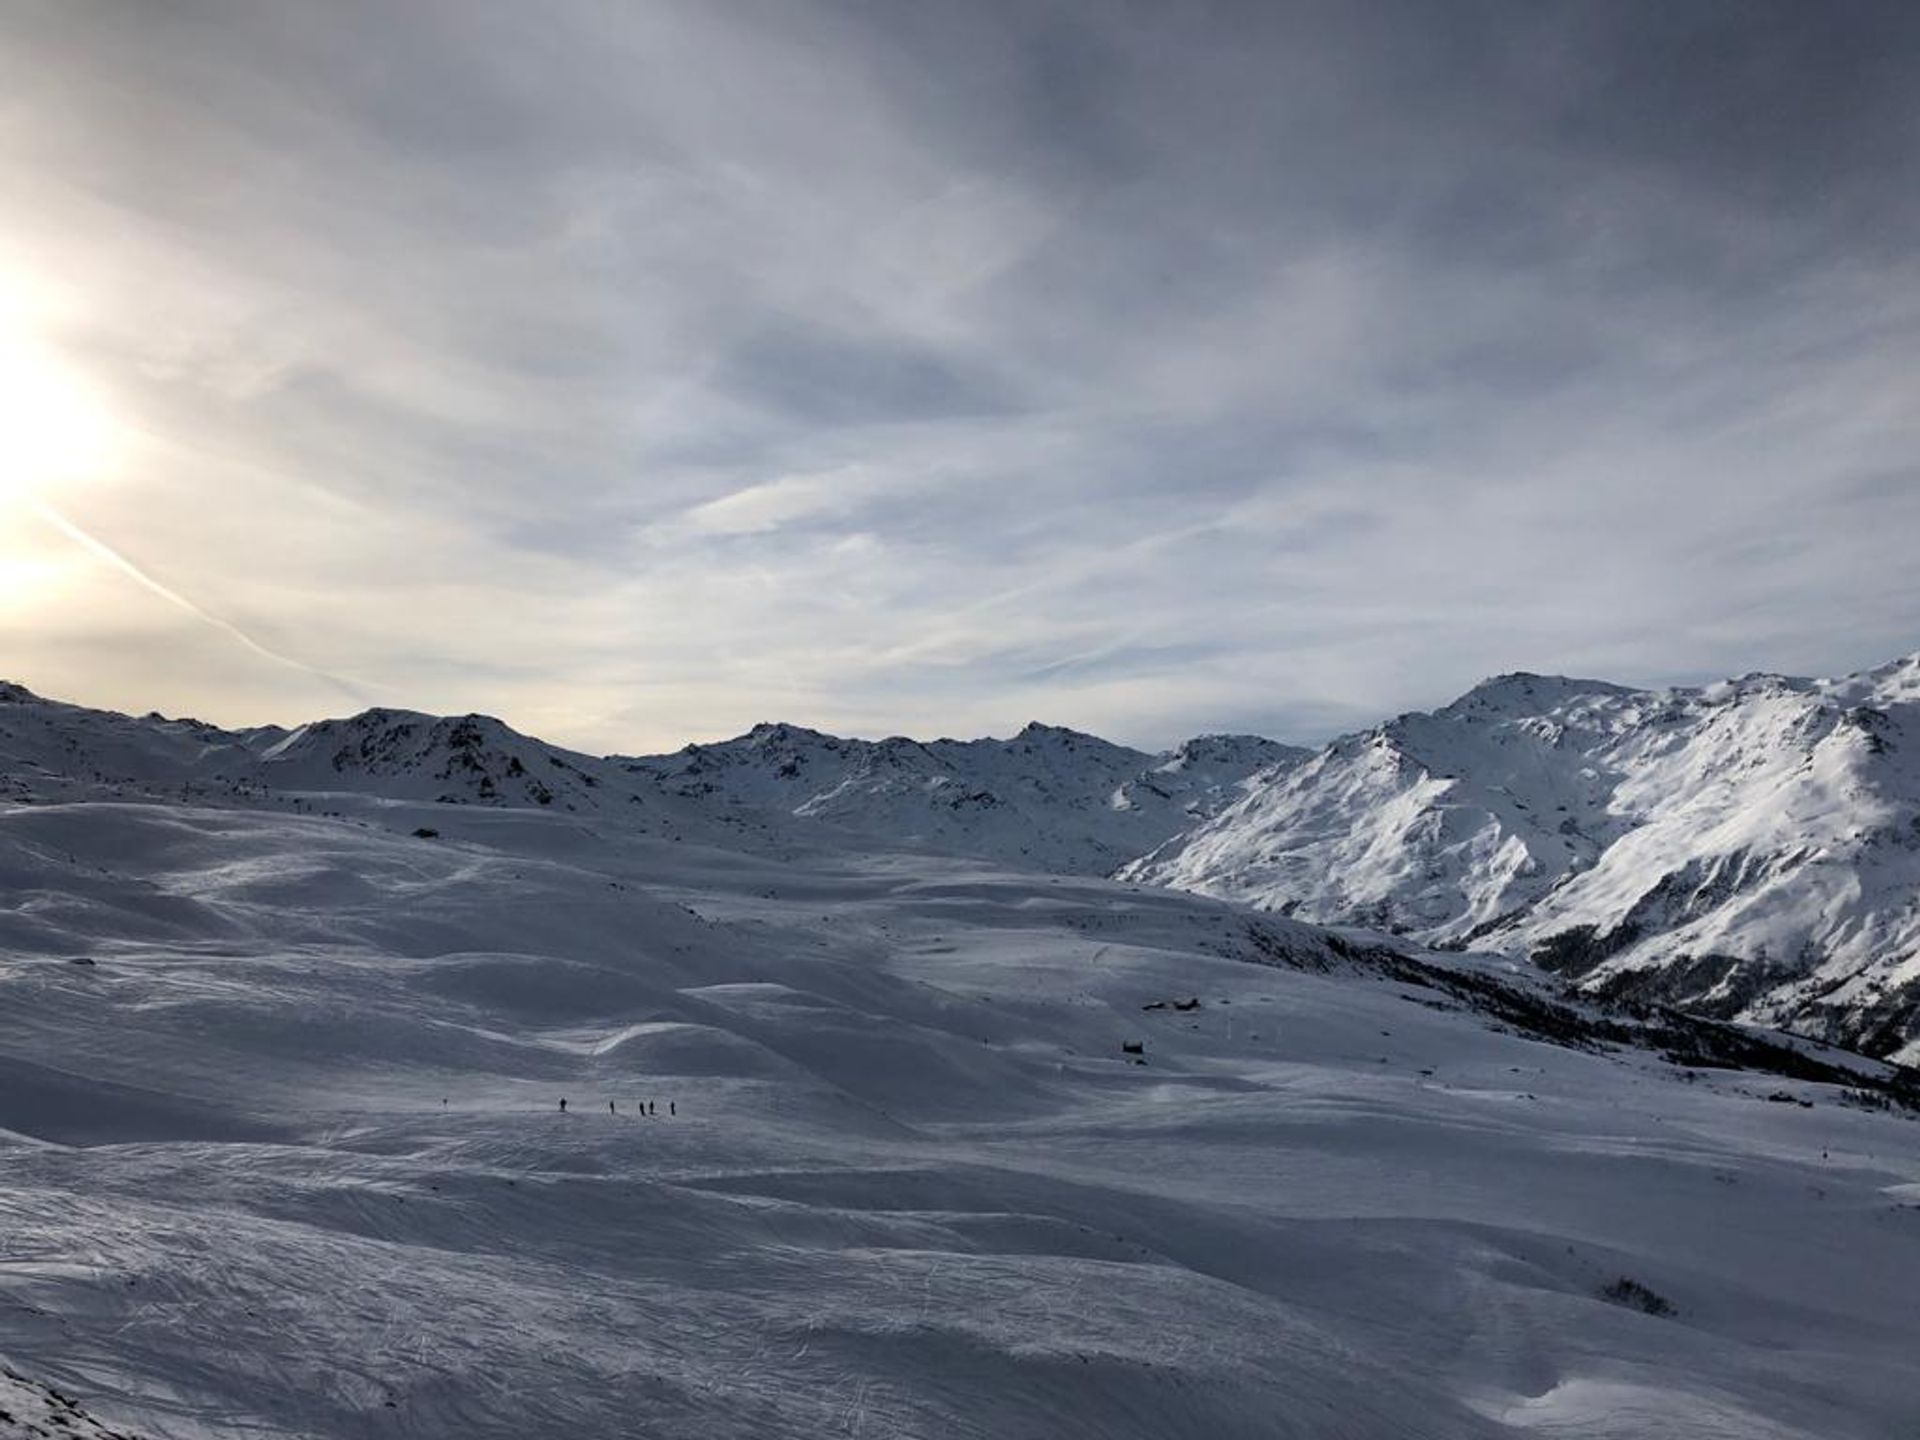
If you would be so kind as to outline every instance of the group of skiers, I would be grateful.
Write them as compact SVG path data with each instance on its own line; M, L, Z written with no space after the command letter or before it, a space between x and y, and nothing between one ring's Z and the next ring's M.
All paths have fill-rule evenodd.
M644 1101L638 1103L638 1113L644 1116L657 1116L657 1102ZM561 1096L558 1106L560 1113L568 1113L568 1100ZM677 1107L676 1102L669 1100L669 1118L677 1117ZM618 1114L616 1102L611 1100L607 1101L609 1114Z

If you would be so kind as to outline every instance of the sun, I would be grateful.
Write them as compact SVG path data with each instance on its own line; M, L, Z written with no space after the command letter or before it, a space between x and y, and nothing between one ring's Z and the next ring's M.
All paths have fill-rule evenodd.
M99 474L110 466L118 446L118 427L91 387L61 361L23 336L0 334L0 499L39 495L58 484Z

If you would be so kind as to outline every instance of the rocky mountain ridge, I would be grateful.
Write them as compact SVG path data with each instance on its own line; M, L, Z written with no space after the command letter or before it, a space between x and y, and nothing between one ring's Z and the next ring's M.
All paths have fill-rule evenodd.
M1035 722L1008 739L918 741L899 736L877 741L845 739L786 724L762 724L736 740L687 747L674 755L622 760L623 768L687 800L768 810L898 842L904 841L1051 871L1102 875L1230 804L1253 776L1298 763L1308 752L1254 736L1205 736L1157 756L1087 734Z
M544 809L609 819L659 833L748 829L790 841L901 845L1058 873L1102 875L1226 806L1253 775L1299 761L1309 752L1253 736L1204 736L1157 756L1068 729L1034 723L1007 740L844 739L790 724L764 724L735 739L650 757L597 757L547 744L486 715L440 716L383 707L300 726L229 731L194 720L128 716L43 699L15 684L0 690L0 799L217 799L300 806L342 794L404 802Z

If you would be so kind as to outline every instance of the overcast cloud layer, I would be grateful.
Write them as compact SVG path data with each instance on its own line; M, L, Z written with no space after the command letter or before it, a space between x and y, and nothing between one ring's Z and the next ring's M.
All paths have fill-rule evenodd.
M1920 646L1920 10L1910 4L1022 3L313 3L11 0L0 11L0 320L16 482L0 485L0 671L61 698L240 722L301 719L377 703L490 713L591 750L659 749L778 717L856 733L983 733L1038 717L1149 744L1220 727L1314 739L1518 667L1655 683L1763 668L1833 673Z

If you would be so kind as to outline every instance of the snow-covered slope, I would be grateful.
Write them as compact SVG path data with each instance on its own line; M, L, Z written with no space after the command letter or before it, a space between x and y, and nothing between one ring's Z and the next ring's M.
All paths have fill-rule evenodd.
M1531 955L1598 991L1779 1024L1883 1053L1920 1057L1920 655L1865 674L1825 682L1758 675L1700 689L1645 692L1597 682L1523 675L1498 677L1434 714L1409 714L1328 747L1314 758L1253 788L1238 803L1128 868L1128 877L1238 898L1313 920L1371 925L1443 944Z
M992 1437L996 1440L1738 1436L1777 1440L1882 1440L1909 1431L1920 1391L1911 1277L1920 1271L1920 1124L1883 1096L1875 1066L1782 1065L1798 1078L1709 1067L1713 1043L1634 1048L1630 1031L1555 1007L1543 984L1478 957L1408 957L1189 894L893 851L753 853L657 837L555 804L419 805L441 832L421 838L336 793L311 808L112 801L0 805L0 1440L111 1433L159 1440L363 1440L367 1437Z
M1308 752L1252 736L1204 736L1157 756L1067 729L1034 723L1007 740L849 740L785 724L765 724L736 739L623 762L630 773L650 778L674 794L720 807L742 806L823 823L850 834L1056 872L1102 875L1226 806L1252 776L1297 762Z

